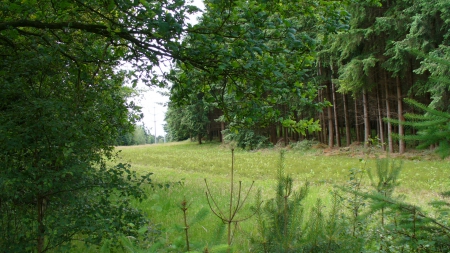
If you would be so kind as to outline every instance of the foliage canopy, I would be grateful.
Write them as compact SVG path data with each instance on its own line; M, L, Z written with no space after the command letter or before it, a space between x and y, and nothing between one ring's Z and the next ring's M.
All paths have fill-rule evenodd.
M140 118L139 108L126 101L131 91L123 86L127 80L136 83L139 78L148 84L160 84L160 80L154 74L153 68L168 59L188 60L181 52L183 29L188 26L185 22L185 15L194 12L197 8L186 5L184 1L130 1L126 0L108 1L67 0L57 1L26 1L6 0L0 6L0 121L0 252L29 251L45 252L52 249L64 250L70 247L70 241L75 237L88 243L100 243L103 237L114 238L121 234L133 235L146 221L143 215L129 205L130 198L141 198L145 196L138 185L149 180L149 175L138 176L125 164L111 165L107 162L115 157L113 145L120 132L132 131L132 124ZM125 61L137 72L119 70Z

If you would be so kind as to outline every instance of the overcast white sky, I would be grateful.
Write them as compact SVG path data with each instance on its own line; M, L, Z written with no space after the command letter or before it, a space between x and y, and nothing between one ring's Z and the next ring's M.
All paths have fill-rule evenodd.
M155 127L156 125L156 136L164 136L165 133L162 126L166 123L164 120L167 109L166 105L170 98L163 96L158 92L164 91L168 92L168 90L164 90L159 88L154 87L150 88L141 83L139 83L137 87L138 89L143 90L142 95L138 98L134 99L135 103L142 107L142 113L145 115L142 121L148 129L150 129L152 135L155 135ZM193 4L204 10L203 0L194 0ZM197 17L195 16L190 19L193 24L197 21Z

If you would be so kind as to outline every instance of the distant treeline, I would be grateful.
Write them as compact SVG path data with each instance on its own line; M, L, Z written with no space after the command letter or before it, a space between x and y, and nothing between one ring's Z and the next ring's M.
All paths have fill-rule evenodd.
M150 129L146 128L145 125L135 125L134 127L134 131L130 132L124 131L120 134L116 140L115 145L118 146L125 146L138 145L151 144L155 143L155 135L150 134ZM159 135L156 139L156 143L159 143L164 142L164 137Z

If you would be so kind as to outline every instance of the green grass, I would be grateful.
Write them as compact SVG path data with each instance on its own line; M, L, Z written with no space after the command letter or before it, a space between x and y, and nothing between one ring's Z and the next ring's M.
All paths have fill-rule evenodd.
M180 252L184 246L183 216L180 207L185 198L189 203L188 215L191 220L200 209L209 208L205 195L205 178L211 188L211 192L224 210L229 202L229 186L231 162L231 150L217 143L208 143L201 145L189 142L178 143L125 147L117 147L121 150L119 161L131 163L133 169L140 173L153 172L154 187L147 186L148 199L135 205L145 211L152 222L152 226L161 226L159 237L165 251ZM366 168L375 166L375 159L369 158L362 160L364 154L357 158L352 154L329 156L321 155L321 151L304 153L291 150L286 152L285 172L293 177L298 187L307 181L311 184L311 190L305 205L312 206L318 197L324 199L323 203L327 203L329 192L335 185L344 185L348 181L350 168ZM439 193L449 189L450 166L447 160L432 159L412 160L395 158L402 161L403 167L400 177L401 184L396 188L395 195L404 195L406 201L419 205L424 206L433 199L439 198ZM249 214L257 189L261 190L265 199L273 196L279 162L279 150L273 149L250 152L239 150L235 151L235 181L242 181L243 191L247 190L251 183L255 181L254 189L251 194L251 198L242 212L243 217ZM210 212L204 219L189 228L191 242L196 249L201 251L205 246L227 243L224 235L216 239L221 221ZM250 248L249 236L256 233L254 223L251 219L240 224L234 243L236 247L233 252L248 252ZM369 186L368 176L362 183Z

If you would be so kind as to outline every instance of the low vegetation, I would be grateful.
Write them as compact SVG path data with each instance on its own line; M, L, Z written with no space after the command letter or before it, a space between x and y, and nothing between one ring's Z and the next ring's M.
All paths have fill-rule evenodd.
M449 246L445 239L449 231L447 225L448 217L444 211L449 205L443 194L450 188L448 177L450 170L447 161L438 159L431 154L413 153L397 158L384 159L376 158L383 155L356 148L339 152L335 150L312 149L308 150L282 149L282 159L278 148L250 152L235 150L234 176L235 194L237 193L238 182L242 182L242 199L254 180L254 187L247 202L239 211L239 217L254 216L248 220L232 224L234 233L231 248L232 252L282 252L436 252L448 250ZM223 209L229 208L230 190L231 148L214 143L199 145L188 142L174 143L176 144L119 147L121 160L129 163L139 173L153 172L152 183L145 188L149 198L141 202L135 202L134 206L144 210L151 222L140 230L142 238L127 239L133 246L128 251L150 250L161 252L187 252L187 240L191 251L208 252L228 252L226 225L211 212L206 195L205 179L217 205Z

